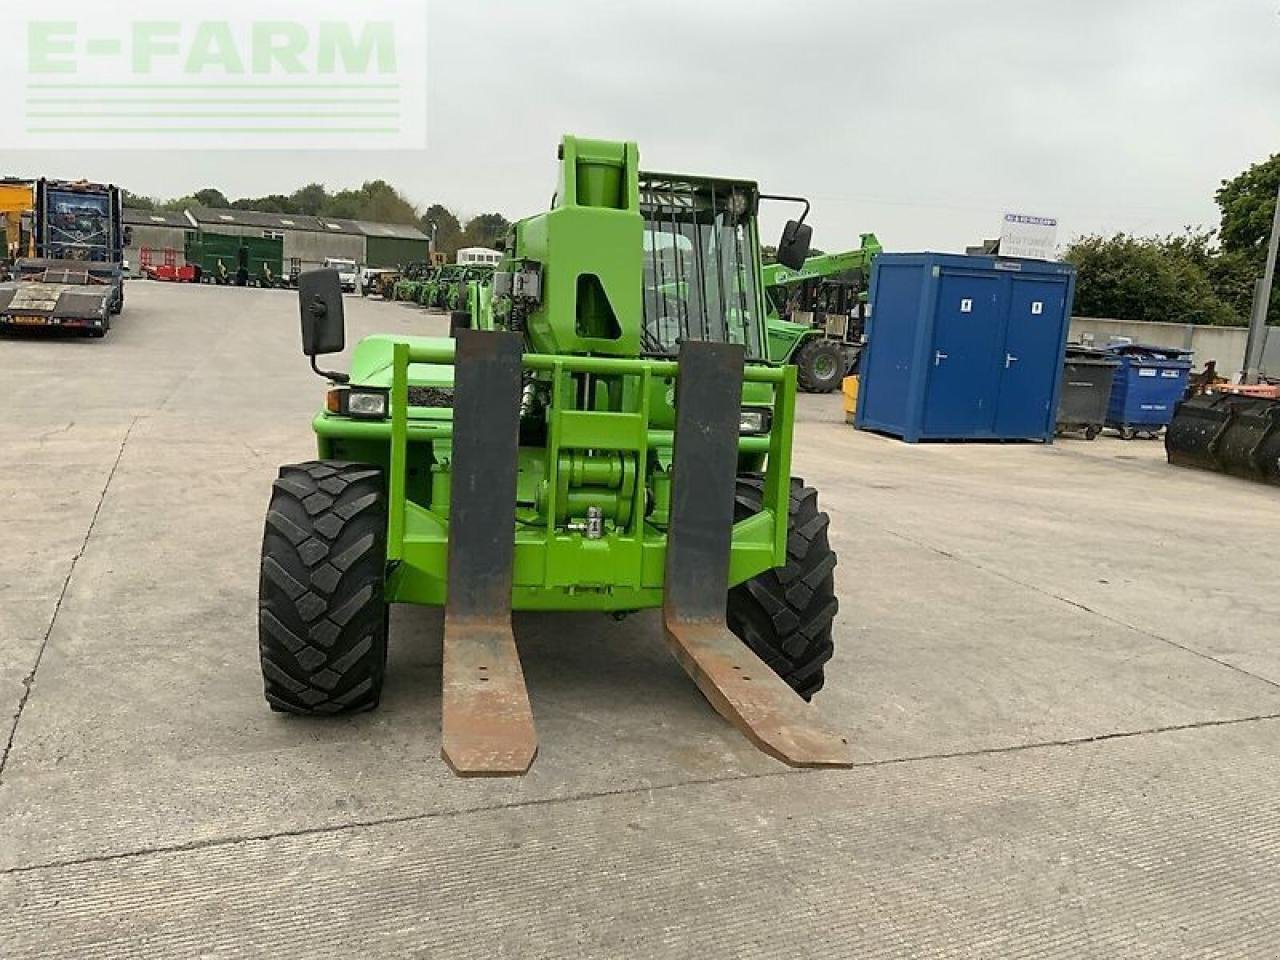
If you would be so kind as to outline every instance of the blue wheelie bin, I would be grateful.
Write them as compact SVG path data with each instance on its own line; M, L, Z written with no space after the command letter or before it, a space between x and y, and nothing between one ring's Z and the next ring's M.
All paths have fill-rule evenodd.
M1191 353L1183 350L1139 344L1118 344L1106 348L1106 353L1116 359L1120 365L1114 377L1105 425L1118 431L1122 439L1132 439L1140 434L1155 438L1172 419L1177 405L1186 394L1192 364Z

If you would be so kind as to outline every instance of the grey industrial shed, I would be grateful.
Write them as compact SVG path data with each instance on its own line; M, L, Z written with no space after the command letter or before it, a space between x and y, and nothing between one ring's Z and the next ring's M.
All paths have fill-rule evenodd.
M429 241L425 234L413 226L304 215L284 214L235 209L192 207L183 212L154 211L129 208L124 211L125 223L133 228L132 242L126 254L133 273L140 272L144 248L150 249L150 261L159 264L165 261L165 251L173 251L175 262L181 265L187 235L197 230L230 235L280 238L283 242L284 267L287 272L296 260L300 270L307 270L321 266L326 258L342 258L373 267L391 267L428 259Z
M164 264L167 253L171 253L177 266L185 263L183 255L187 235L195 230L195 226L184 213L179 212L124 208L122 215L123 222L130 232L130 242L126 247L124 256L129 265L130 273L135 276L140 274L144 258L157 265Z
M400 267L413 262L426 261L429 257L429 240L423 232L410 225L377 223L357 220L357 225L366 237L366 252L365 263L371 267Z
M284 263L287 272L295 262L302 271L322 266L325 258L342 258L363 262L365 254L365 236L352 221L301 215L269 213L245 210L192 207L187 210L187 215L200 230L233 235L282 238Z

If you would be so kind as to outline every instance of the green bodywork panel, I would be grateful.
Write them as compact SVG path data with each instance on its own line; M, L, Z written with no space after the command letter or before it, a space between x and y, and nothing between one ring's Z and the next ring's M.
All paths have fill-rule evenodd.
M778 263L766 264L762 270L762 279L768 295L768 311L767 322L769 358L774 362L789 363L797 348L808 338L822 336L822 331L808 324L796 323L781 317L777 310L777 303L785 289L809 280L831 278L852 270L860 270L869 276L872 261L883 250L875 234L861 234L860 248L854 250L809 257L798 272Z
M641 354L644 222L638 197L638 152L634 144L564 138L560 184L551 211L514 224L502 272L533 271L541 278L540 296L519 303L506 287L497 295L492 275L461 282L458 294L478 329L520 331L525 342L512 601L513 609L628 611L662 605L679 364L672 358ZM454 340L377 334L361 341L353 351L350 385L388 389L390 417L380 420L358 420L322 412L314 420L320 457L379 464L388 479L388 600L441 606L447 597ZM765 474L764 510L734 524L728 581L735 586L785 562L795 390L795 368L752 361L744 371L743 406L768 411L767 429L739 437L739 472ZM759 246L753 242L745 283L760 288ZM756 239L753 209L740 214L736 236ZM748 355L764 356L763 324L745 324L735 329L755 331L761 341L748 346ZM590 514L602 518L602 535L588 536L583 522Z

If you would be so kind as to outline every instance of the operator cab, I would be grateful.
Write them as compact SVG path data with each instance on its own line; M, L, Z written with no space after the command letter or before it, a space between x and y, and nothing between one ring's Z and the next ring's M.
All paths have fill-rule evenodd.
M759 280L761 266L757 216L761 195L753 182L641 173L639 188L640 211L644 221L644 281L641 350L645 356L674 357L682 340L729 342L744 345L748 360L768 360L765 324L766 304ZM804 264L812 231L800 220L789 222L778 251L779 262Z

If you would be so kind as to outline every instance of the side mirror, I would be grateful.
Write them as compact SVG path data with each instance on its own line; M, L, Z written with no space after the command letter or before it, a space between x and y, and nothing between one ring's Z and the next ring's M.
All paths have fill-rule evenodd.
M133 241L133 230L132 226L125 226L123 230L123 246L131 246Z
M812 227L799 221L788 221L779 242L776 257L777 262L792 270L801 270L809 255L812 237Z
M301 320L302 352L309 357L340 352L345 347L345 323L342 290L338 270L322 269L303 273L298 278L298 289Z

